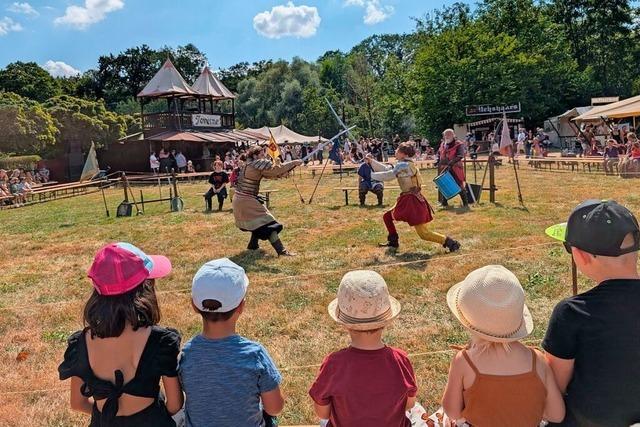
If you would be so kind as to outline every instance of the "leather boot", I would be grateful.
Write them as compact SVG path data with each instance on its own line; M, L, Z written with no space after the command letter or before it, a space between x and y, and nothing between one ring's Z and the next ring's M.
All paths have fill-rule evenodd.
M378 206L382 206L383 204L383 195L382 191L381 191L377 193Z
M287 250L284 246L280 239L279 239L274 242L271 243L273 247L276 251L279 257L280 256L295 256L295 253L292 253Z
M399 248L399 238L398 234L390 234L389 236L388 234L387 242L385 243L379 243L379 247Z
M212 211L212 203L210 199L206 199L207 211Z
M469 206L468 195L465 187L460 194L462 202L464 207L468 207Z
M255 250L259 249L259 241L258 237L253 234L252 234L251 238L247 247L248 250Z
M459 250L460 248L460 243L457 241L449 237L446 237L444 244L443 242L443 247L447 248L450 252L455 252Z

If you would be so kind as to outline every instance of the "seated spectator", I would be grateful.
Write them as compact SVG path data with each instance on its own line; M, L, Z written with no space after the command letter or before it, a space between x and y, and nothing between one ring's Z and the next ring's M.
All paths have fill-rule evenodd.
M456 318L469 332L471 340L467 347L456 355L452 361L442 403L445 413L453 420L463 421L473 426L524 427L538 426L543 419L557 422L562 420L565 412L562 397L555 382L552 372L541 353L519 342L533 331L533 322L525 301L525 294L516 276L503 266L491 265L472 271L464 281L453 286L447 293L447 304Z
M210 185L210 188L204 196L207 206L207 211L212 211L212 199L215 194L218 202L218 211L222 211L223 204L228 195L226 185L229 181L228 174L223 169L223 162L219 161L214 161L214 172L210 174L208 181Z
M632 160L636 163L640 162L640 142L636 140L636 141L632 143L630 152L630 156Z
M562 426L629 426L640 421L640 323L637 312L640 295L640 278L637 267L640 233L637 220L629 210L613 201L587 200L575 208L564 227L564 246L572 255L578 270L599 285L587 291L566 299L557 304L551 316L545 337L542 345L561 391L565 394L567 414Z
M176 427L171 417L181 409L183 402L182 390L177 375L177 361L181 338L177 331L157 326L160 316L155 290L155 279L169 275L172 263L164 256L148 256L133 245L121 242L107 245L98 252L88 273L95 290L84 307L84 322L86 327L70 336L64 358L58 369L61 381L71 378L70 399L71 409L91 415L90 427L141 426ZM164 398L160 398L160 381L162 381Z
M347 330L351 340L349 347L330 354L325 357L316 379L309 392L317 415L332 427L353 426L370 426L403 427L410 425L405 412L415 405L417 388L414 372L406 353L402 350L385 345L382 339L383 330L399 315L401 308L400 303L390 295L384 279L375 271L351 271L344 275L337 291L337 298L330 303L328 308L331 318Z
M618 143L613 139L609 139L607 142L607 147L605 148L603 156L604 158L603 166L606 174L609 175L613 174L613 166L618 164L619 160L619 150Z
M188 160L187 163L187 173L194 173L196 172L192 161L190 160Z
M177 168L179 173L185 173L187 166L187 160L183 153L181 151L177 151L175 155L175 160ZM174 152L175 154L175 149Z
M38 171L42 179L42 182L48 182L50 179L50 171L43 165Z
M9 177L6 170L2 169L0 169L0 183L6 183L9 181Z
M371 165L373 158L372 154L365 155L365 160L358 169L359 183L359 196L360 206L365 206L366 196L368 192L372 192L377 196L378 206L383 206L384 183L377 181L371 179L371 173L374 171Z
M271 426L276 425L273 418L281 413L284 406L284 398L280 390L281 376L264 347L237 334L236 325L245 308L245 297L249 282L244 269L228 259L224 258L207 262L196 273L192 282L192 306L202 319L202 331L187 343L181 353L179 371L186 396L185 414L188 426L249 427Z

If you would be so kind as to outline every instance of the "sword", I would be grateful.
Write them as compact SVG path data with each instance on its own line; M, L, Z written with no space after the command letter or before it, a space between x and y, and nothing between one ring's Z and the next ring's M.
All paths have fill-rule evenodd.
M357 126L353 126L351 127L346 129L340 132L331 138L331 139L324 143L320 143L317 148L310 153L308 155L301 159L303 162L311 158L320 151L324 149L327 145L333 142L333 141L356 127Z

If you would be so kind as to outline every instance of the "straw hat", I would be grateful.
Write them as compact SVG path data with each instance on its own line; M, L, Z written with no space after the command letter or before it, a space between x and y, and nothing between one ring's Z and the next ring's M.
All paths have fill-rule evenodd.
M488 265L472 272L461 282L450 288L447 294L447 304L456 318L468 329L479 336L491 342L509 342L521 339L529 335L533 329L533 322L529 310L525 304L525 293L518 279L511 271L500 265Z
M332 319L350 329L362 331L377 329L384 327L397 317L401 310L401 305L396 299L389 295L387 284L381 275L376 272L367 270L359 270L346 273L342 279L337 294L337 298L328 305L328 312Z

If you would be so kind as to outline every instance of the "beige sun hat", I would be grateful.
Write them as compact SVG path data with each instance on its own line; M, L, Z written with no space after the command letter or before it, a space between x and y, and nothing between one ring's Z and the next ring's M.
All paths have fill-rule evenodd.
M378 329L388 324L397 317L401 310L401 305L396 299L389 295L388 287L383 277L376 272L368 270L357 270L346 273L342 279L337 292L337 298L328 305L328 312L332 319L350 329L362 331Z
M521 339L529 335L533 329L533 323L531 315L525 303L525 293L517 277L511 271L500 265L489 265L473 271L461 282L451 287L447 294L447 303L452 312L462 325L482 338L492 342L509 342Z

